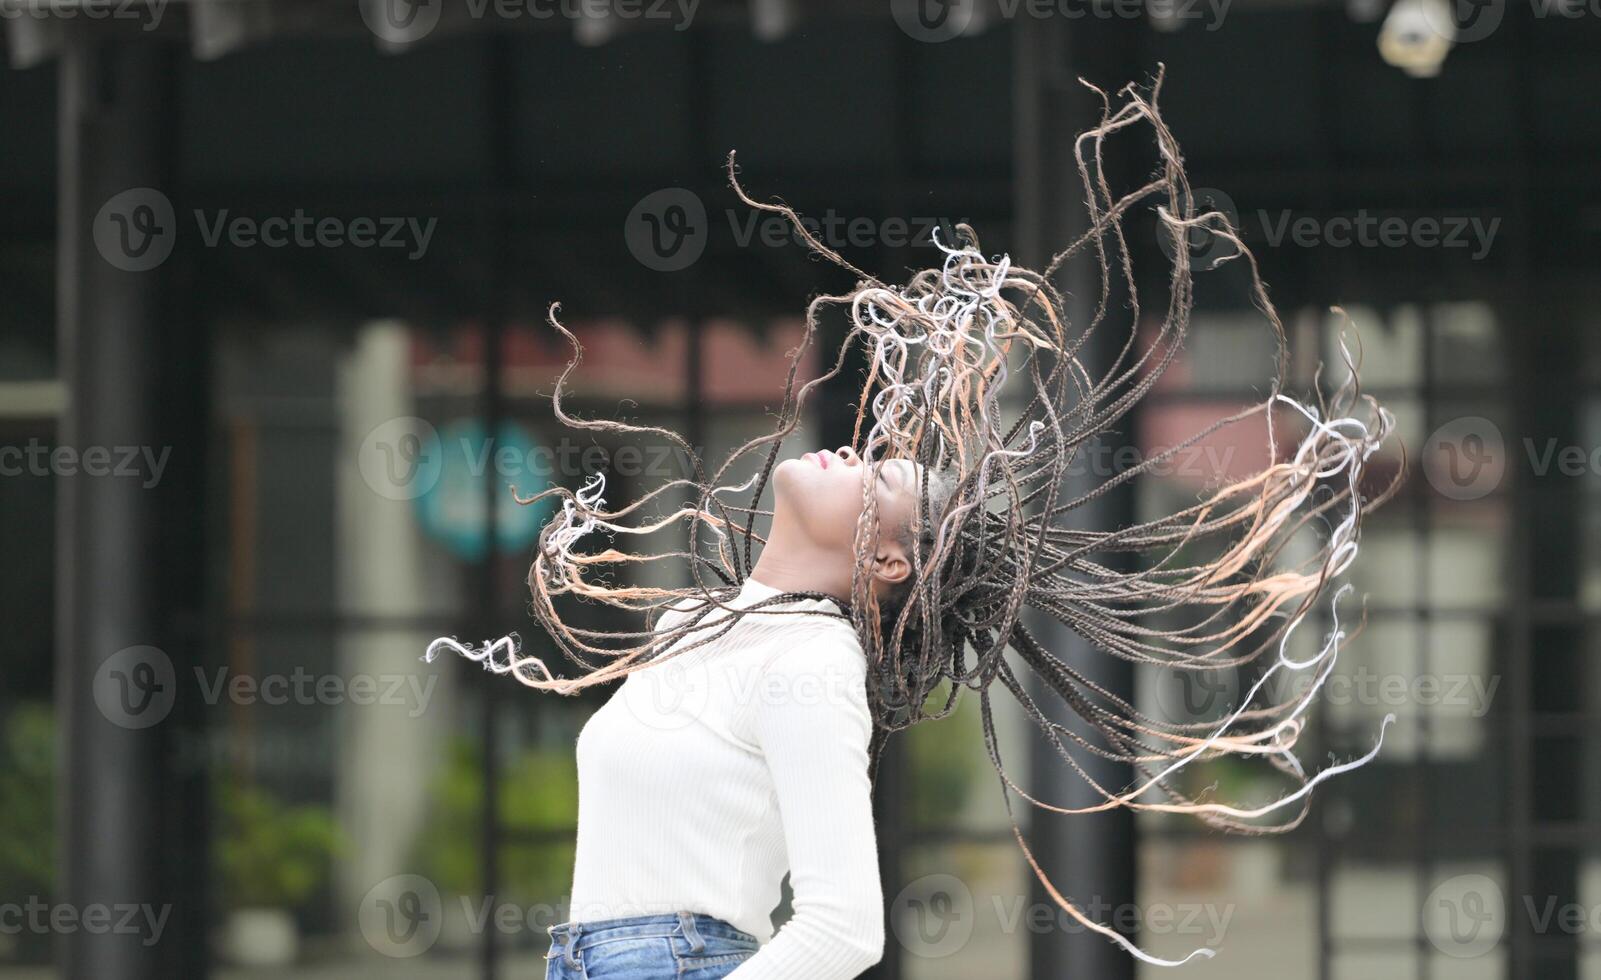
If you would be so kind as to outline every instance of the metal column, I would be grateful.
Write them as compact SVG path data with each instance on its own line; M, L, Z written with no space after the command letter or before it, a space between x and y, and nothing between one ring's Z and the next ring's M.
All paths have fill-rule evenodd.
M203 957L203 905L174 896L167 886L186 876L204 878L205 867L179 867L195 845L172 827L184 785L165 763L176 755L177 728L169 715L178 687L170 654L193 640L169 635L173 620L163 612L173 590L163 573L162 489L135 478L90 474L82 469L58 473L56 696L59 728L58 797L59 880L54 901L74 909L83 925L57 935L60 975L71 980L142 980L204 971L190 945ZM72 31L66 41L60 65L58 314L60 362L70 401L62 417L57 443L82 453L127 447L184 450L163 437L161 270L141 267L151 247L171 246L172 214L150 205L165 198L153 191L133 200L117 196L139 188L161 188L167 144L169 52L154 41L95 41L87 31ZM146 904L167 918L160 938L88 925L98 906L112 907L111 923L119 921L117 906ZM115 238L118 216L127 239Z
M1099 120L1099 103L1076 79L1081 75L1111 92L1136 77L1131 65L1130 26L1051 19L1014 29L1017 245L1014 255L1036 269L1088 227L1073 155L1074 136ZM1033 826L1024 830L1037 857L1060 891L1094 919L1109 924L1110 912L1135 901L1134 820L1127 809L1070 818L1019 805L1028 811ZM1113 942L1075 926L1073 930L1046 929L1030 935L1030 976L1037 978L1092 977L1101 980L1133 980L1136 962ZM1133 699L1132 665L1107 655L1052 620L1031 616L1028 623L1042 642L1090 680L1125 698ZM1030 784L1041 797L1068 806L1085 806L1102 801L1041 736L1031 746ZM1127 485L1065 516L1068 521L1103 529L1131 522L1135 503ZM1098 294L1097 271L1086 263L1071 263L1058 278L1068 297L1068 314L1074 326L1086 322ZM1123 787L1132 780L1131 767L1075 752L1084 769L1105 787ZM1081 495L1105 478L1085 468L1084 474L1064 476L1061 498ZM1056 720L1100 743L1065 708L1042 697L1041 707ZM1104 343L1088 345L1081 355L1092 374L1117 351ZM1033 907L1056 910L1055 902L1030 875ZM1109 333L1100 339L1121 342L1123 336ZM1120 329L1110 320L1103 330Z

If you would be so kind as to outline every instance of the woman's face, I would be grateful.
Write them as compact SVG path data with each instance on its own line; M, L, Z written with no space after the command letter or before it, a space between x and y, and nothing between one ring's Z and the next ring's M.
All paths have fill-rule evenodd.
M782 521L787 532L798 534L820 549L852 555L857 524L864 506L863 481L873 479L879 529L876 557L895 556L906 557L897 533L916 515L919 474L915 462L902 458L883 460L875 480L870 468L847 446L832 451L824 450L781 461L774 471L775 501L775 530Z

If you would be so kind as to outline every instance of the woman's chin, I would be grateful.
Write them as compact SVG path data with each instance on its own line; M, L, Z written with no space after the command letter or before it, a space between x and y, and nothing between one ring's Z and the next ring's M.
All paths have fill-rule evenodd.
M800 477L802 468L808 465L806 460L795 458L789 458L780 461L775 467L772 479L776 487L788 487Z

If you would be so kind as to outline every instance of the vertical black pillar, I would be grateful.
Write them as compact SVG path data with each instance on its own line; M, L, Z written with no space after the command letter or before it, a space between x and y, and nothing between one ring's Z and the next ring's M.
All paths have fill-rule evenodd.
M1575 980L1580 974L1583 931L1543 924L1531 910L1582 908L1579 874L1588 842L1568 829L1583 826L1586 746L1584 712L1586 637L1583 619L1573 613L1529 616L1525 663L1514 666L1514 730L1509 757L1522 787L1513 803L1514 871L1507 912L1511 923L1512 975L1554 980ZM1525 455L1524 437L1535 446L1584 446L1584 411L1582 305L1540 288L1541 276L1531 270L1517 301L1500 310L1518 367L1513 376L1515 425L1508 451L1515 462ZM1518 498L1526 566L1526 601L1536 610L1577 610L1583 578L1582 550L1574 544L1575 529L1584 527L1585 481L1557 465L1542 470L1524 465L1517 473L1528 485Z
M506 203L514 191L515 165L513 142L514 85L508 39L493 33L487 39L489 66L486 99L491 110L486 141L495 187L484 222L489 280L485 313L483 414L487 445L496 453L507 408L504 387L504 348L511 303L513 241ZM483 701L481 741L484 787L481 821L482 846L480 867L483 895L491 902L498 901L502 854L500 729L505 677L482 671L478 681ZM494 477L484 482L485 553L473 576L472 608L484 636L497 635L496 623L504 610L504 569L499 541L498 511L507 487ZM483 929L478 975L484 980L493 980L500 975L497 929Z
M59 472L56 696L59 728L58 838L61 843L56 901L73 909L83 925L57 935L60 974L69 980L142 980L168 976L173 935L198 938L200 908L171 898L164 888L163 810L171 788L164 761L175 754L169 713L176 688L162 603L159 495L145 478L92 474L85 466ZM59 427L60 447L88 456L128 446L161 454L159 364L162 258L175 233L170 205L159 190L166 153L169 53L154 41L95 41L75 31L64 46L60 70L58 313L60 361L70 400ZM146 905L165 921L162 935L89 927L98 906Z
M1023 265L1038 268L1087 229L1088 222L1073 154L1075 135L1099 121L1100 102L1076 80L1080 75L1111 92L1133 79L1130 30L1140 26L1053 19L1014 29L1017 245L1012 253ZM1025 831L1041 865L1061 892L1093 919L1111 925L1112 913L1136 900L1133 813L1122 809L1086 816L1053 815L1019 802L1033 822ZM1136 962L1121 947L1075 924L1072 929L1048 928L1030 934L1030 976L1037 978L1092 977L1096 980L1133 980ZM1132 666L1099 650L1052 620L1033 616L1028 623L1043 643L1091 681L1122 697L1133 699ZM1031 747L1030 785L1040 797L1067 806L1087 806L1103 801L1040 736ZM1057 282L1067 296L1070 331L1087 322L1099 293L1098 272L1091 261L1068 263ZM1127 485L1059 518L1065 525L1108 529L1132 522L1134 501ZM1130 327L1113 319L1122 304L1115 296L1098 342L1087 345L1080 355L1092 376L1103 375ZM1134 775L1129 767L1075 750L1074 756L1095 780L1109 789L1126 787ZM1037 690L1043 710L1098 745L1103 741L1049 695ZM1059 499L1077 498L1107 477L1081 465L1082 474L1065 476ZM1055 902L1031 876L1033 905L1056 911ZM1060 913L1048 921L1062 923Z

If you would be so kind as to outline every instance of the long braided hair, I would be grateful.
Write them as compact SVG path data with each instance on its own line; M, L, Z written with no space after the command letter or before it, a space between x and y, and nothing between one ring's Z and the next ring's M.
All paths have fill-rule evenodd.
M552 305L549 322L574 348L551 397L555 416L572 428L658 437L678 447L692 472L614 510L604 501L605 476L597 471L579 490L554 487L519 502L559 497L562 508L542 530L528 578L534 616L580 673L557 677L540 657L524 655L515 634L477 647L442 637L426 656L450 649L534 688L568 693L613 680L718 639L746 612L824 593L787 592L738 610L727 606L751 570L761 494L814 389L839 373L856 344L869 356L851 443L872 477L886 459L920 463L917 517L905 530L914 569L903 588L880 601L863 569L880 533L873 479L865 479L851 600L835 614L853 624L867 657L875 768L889 733L952 713L964 691L978 697L985 747L998 775L1014 835L1037 878L1064 911L1146 962L1170 966L1214 951L1199 948L1178 961L1153 957L1080 911L1041 870L1012 811L1012 794L1050 813L1090 813L1116 808L1187 813L1221 829L1255 834L1287 832L1305 817L1312 787L1377 755L1388 716L1370 753L1309 773L1294 753L1310 705L1351 635L1339 624L1337 580L1355 560L1362 517L1396 491L1405 466L1382 488L1365 485L1366 465L1393 429L1393 416L1358 388L1354 359L1346 352L1346 380L1304 402L1281 391L1288 361L1284 330L1251 253L1223 212L1198 208L1175 140L1157 111L1160 72L1145 92L1131 84L1103 102L1099 124L1076 137L1075 156L1088 216L1087 230L1037 273L981 251L971 226L959 225L951 242L934 237L944 261L895 286L861 271L817 239L792 208L747 197L730 154L730 184L747 206L786 217L814 252L858 277L852 291L811 300L801 341L793 350L776 428L735 448L712 475L682 436L667 428L569 416L561 390L583 351ZM1265 398L1076 495L1063 495L1064 473L1145 396L1181 351L1193 304L1190 240L1199 234L1221 244L1248 272L1251 298L1277 343L1277 367ZM1023 610L1058 621L1106 656L1177 671L1252 668L1257 679L1219 721L1167 720L1148 716L1050 651L1024 621ZM1259 473L1209 487L1193 504L1126 528L1068 527L1062 517L1135 478L1157 479L1157 469L1222 428L1254 419L1267 430L1268 463ZM1008 773L997 746L993 701L998 690L1010 694L1063 760L1101 797L1095 805L1065 808L1035 797ZM1236 805L1186 793L1177 777L1187 766L1226 756L1263 759L1288 778L1290 789L1261 806ZM1165 306L1155 317L1142 313L1125 221L1145 207L1171 242ZM634 631L580 627L562 616L553 600L562 595L647 614L689 598L691 612L667 627ZM1114 194L1101 157L1108 136L1148 132L1158 162L1150 179L1132 192ZM1100 292L1087 322L1070 323L1053 276L1075 256L1098 267ZM796 387L797 369L826 311L845 310L851 326L827 373ZM610 546L581 550L592 534L645 535L687 521L687 548L651 553ZM693 584L679 587L611 583L612 569L663 560L687 564ZM1114 282L1126 289L1129 330L1108 365L1092 371L1083 355L1091 337L1115 328ZM1291 655L1290 636L1326 596L1334 625L1309 656ZM1087 754L1125 763L1138 775L1129 786L1101 786L1078 761ZM694 500L655 520L635 516L657 497L689 491ZM1099 737L1053 722L1040 696L1060 701ZM763 465L748 481L726 483L731 466L755 452Z

